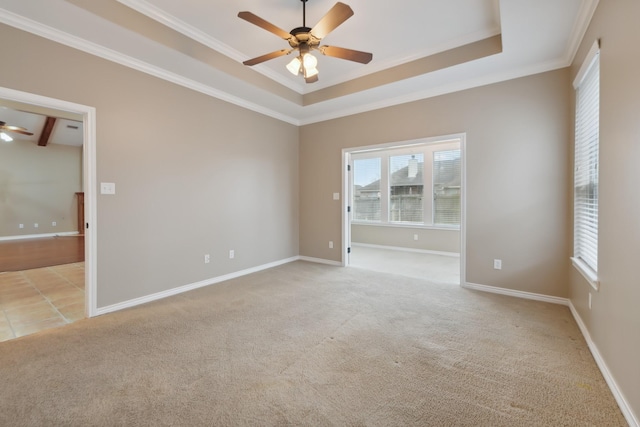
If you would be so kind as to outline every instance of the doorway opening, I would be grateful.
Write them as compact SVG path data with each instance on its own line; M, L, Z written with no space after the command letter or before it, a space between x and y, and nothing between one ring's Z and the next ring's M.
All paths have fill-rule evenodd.
M31 299L34 304L30 307L26 304L22 313L12 312L11 322L3 307L2 319L11 326L20 329L20 335L47 329L47 318L53 310L69 323L78 318L94 316L97 310L96 291L96 243L95 144L95 108L7 88L0 87L0 104L5 115L22 114L22 119L46 117L50 127L48 137L43 126L39 141L20 141L20 149L32 150L36 143L42 146L52 134L56 122L71 131L81 126L80 147L71 147L72 143L62 144L52 143L47 151L40 150L39 157L46 157L42 153L72 162L80 160L82 165L77 173L70 162L71 175L78 173L80 177L58 180L72 183L76 188L74 194L64 196L67 205L73 204L73 211L57 207L58 216L37 222L16 220L19 215L28 219L29 215L23 211L14 215L16 231L4 229L2 235L9 236L1 242L6 250L2 252L3 264L18 274L1 273L5 278L4 282L18 282L28 285L21 288L18 283L12 290L7 286L1 296L3 305L14 306L27 302L24 298ZM33 205L28 208L37 213L39 201L32 195L19 197ZM62 307L63 303L76 305L71 312L71 305L67 305L66 318L57 307ZM59 288L47 284L47 280L60 282ZM12 206L6 206L7 212L16 210L17 202ZM48 327L59 326L52 317ZM53 202L42 203L43 210ZM45 310L46 302L51 303L49 311ZM26 312L33 308L33 318ZM4 190L9 197L9 185ZM21 295L23 300L18 301L16 295ZM52 186L47 192L55 192Z
M464 284L465 261L464 257L465 235L465 134L451 135L377 145L343 149L343 265L421 278L443 283Z

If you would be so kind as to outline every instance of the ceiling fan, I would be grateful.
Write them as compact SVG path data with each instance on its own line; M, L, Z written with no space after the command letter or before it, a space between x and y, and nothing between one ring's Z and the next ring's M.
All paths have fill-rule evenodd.
M27 131L27 129L18 126L14 126L6 124L4 121L0 121L0 131L6 131L18 133L30 136L34 134L32 133Z
M372 54L364 52L332 46L321 46L320 41L355 13L348 5L340 2L336 3L322 19L312 28L306 26L306 0L301 0L303 4L303 25L287 32L250 12L244 11L238 13L238 17L264 29L288 41L291 48L275 51L243 62L244 65L252 66L282 56L298 51L298 55L287 65L287 69L295 75L302 74L307 84L318 81L317 59L310 52L317 49L324 55L366 64L372 60Z
M26 135L30 136L34 134L27 131L27 129L18 126L8 125L4 121L0 121L0 138L6 141L10 141L13 139L3 132L6 132L4 131L17 133Z

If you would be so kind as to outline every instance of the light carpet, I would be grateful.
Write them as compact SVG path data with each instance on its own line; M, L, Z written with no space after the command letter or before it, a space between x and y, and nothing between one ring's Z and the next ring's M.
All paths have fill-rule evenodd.
M627 425L567 307L478 292L404 276L297 262L180 295L0 344L0 425L131 426L263 425L436 426L622 426Z

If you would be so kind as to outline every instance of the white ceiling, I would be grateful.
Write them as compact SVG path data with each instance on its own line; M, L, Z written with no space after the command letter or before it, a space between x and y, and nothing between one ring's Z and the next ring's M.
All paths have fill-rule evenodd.
M239 11L249 11L287 31L302 25L302 2L298 0L207 0L39 0L0 0L0 21L219 98L297 125L315 122L568 66L599 0L405 0L401 2L378 0L342 0L354 10L354 15L325 38L321 43L374 53L372 62L365 65L319 55L320 82L309 84L285 70L289 55L250 68L240 65L243 60L288 47L287 42L268 32L237 17ZM502 52L445 68L396 79L362 89L357 83L366 76L496 35L502 36ZM307 0L307 24L310 28L335 4L335 0ZM305 97L331 92L323 102L307 103Z
M17 110L0 105L0 120L10 125L21 127L34 134L29 136L12 132L4 131L15 140L28 141L37 144L45 124L47 116L32 112ZM83 146L83 122L57 117L47 144L55 144L77 146Z
M322 74L319 83L307 85L303 79L292 76L284 67L292 57L284 57L270 61L259 67L259 71L302 93L316 90L454 47L500 33L500 13L498 0L405 0L400 8L397 3L366 0L345 0L354 11L354 15L325 38L322 44L344 47L374 53L374 60L366 66L348 61L319 56L319 68ZM302 26L303 5L301 0L264 0L259 2L245 1L211 1L185 0L178 2L171 0L117 0L155 19L163 20L175 29L187 31L194 30L211 39L210 43L223 53L239 61L289 47L284 40L236 17L239 11L248 10L288 32L293 28ZM336 2L332 0L308 0L306 8L307 26L313 27Z

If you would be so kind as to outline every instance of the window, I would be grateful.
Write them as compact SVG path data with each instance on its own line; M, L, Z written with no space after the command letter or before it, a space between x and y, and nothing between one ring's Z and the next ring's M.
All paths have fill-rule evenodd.
M576 90L575 156L574 163L574 263L593 287L597 289L598 245L598 174L599 152L599 57L597 43L591 50L574 83Z
M381 157L376 158L358 159L354 160L353 170L354 178L354 200L353 219L363 221L380 221L381 217L381 192L380 188L381 182Z
M458 228L460 223L461 171L460 140L451 140L433 144L423 144L406 147L372 151L353 154L353 186L352 190L353 222L434 226L449 228Z
M420 153L395 156L389 157L390 171L390 214L389 221L396 222L423 223L423 198L424 182L423 178L424 164L424 155Z
M451 225L460 225L460 205L461 187L460 183L461 169L460 149L433 152L433 164L434 214L434 224Z

